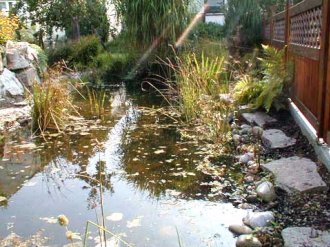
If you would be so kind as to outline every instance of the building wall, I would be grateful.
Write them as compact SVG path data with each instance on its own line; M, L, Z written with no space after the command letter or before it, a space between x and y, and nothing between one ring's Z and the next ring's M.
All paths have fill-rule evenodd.
M0 0L0 10L7 14L8 14L11 9L15 6L16 2L15 0Z
M224 14L218 14L214 13L216 14L206 14L205 18L205 22L208 23L215 23L220 25L224 25L225 23L225 18Z

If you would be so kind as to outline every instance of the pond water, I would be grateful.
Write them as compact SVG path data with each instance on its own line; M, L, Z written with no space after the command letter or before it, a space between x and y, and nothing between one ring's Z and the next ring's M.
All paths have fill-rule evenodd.
M8 135L0 148L1 159L0 164L0 194L8 197L8 202L0 206L0 238L4 238L13 232L26 239L30 236L42 230L42 235L48 239L46 246L62 246L69 243L65 235L65 228L56 223L57 216L64 213L69 219L69 230L79 233L83 237L87 221L96 222L101 218L99 184L98 180L102 182L105 224L112 233L120 235L122 239L134 246L179 246L179 237L184 246L235 246L235 239L228 229L229 224L239 224L246 214L244 210L236 209L232 204L222 201L208 199L209 188L199 185L209 179L196 170L197 163L203 160L203 151L197 142L181 139L172 121L150 111L143 111L143 107L151 107L160 101L146 95L128 94L123 86L113 91L102 120L91 119L89 112L89 107L84 100L76 100L86 120L77 121L69 134L58 136L54 134L42 139L32 139L29 127L20 130ZM89 227L88 246L96 246L100 240L97 228ZM106 246L115 246L110 243Z

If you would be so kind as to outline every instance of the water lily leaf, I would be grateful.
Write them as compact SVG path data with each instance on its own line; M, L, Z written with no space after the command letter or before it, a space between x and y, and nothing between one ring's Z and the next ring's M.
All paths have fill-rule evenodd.
M127 228L133 228L141 226L141 220L142 216L141 216L137 217L138 218L131 220L133 221L127 221Z

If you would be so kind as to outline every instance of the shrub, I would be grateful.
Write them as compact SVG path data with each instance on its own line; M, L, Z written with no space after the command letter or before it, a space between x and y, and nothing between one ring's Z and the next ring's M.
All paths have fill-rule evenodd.
M195 28L190 35L190 39L201 39L219 40L223 38L224 38L224 27L215 23L210 23L200 22Z
M97 56L101 50L101 44L99 39L95 36L86 36L82 38L81 38L79 42L73 43L74 55L73 53L72 61L76 64L89 65L93 60L93 58Z
M101 50L101 44L99 39L95 36L84 36L80 41L76 42L68 42L48 51L48 56L49 64L51 65L62 60L64 60L70 64L68 65L74 66L78 66L83 68L89 65L93 60L93 58L97 56Z
M5 43L9 40L11 40L15 39L16 34L15 32L16 30L19 26L19 20L17 16L13 15L12 15L8 17L1 11L0 12L0 44L4 44Z
M238 103L243 104L251 104L253 107L258 108L263 107L267 112L273 107L277 110L285 108L286 103L285 103L288 96L288 87L292 79L292 68L290 62L287 66L284 60L284 49L280 50L269 46L263 46L263 57L259 58L260 62L260 71L251 71L251 75L247 75L242 76L234 88L234 96ZM257 75L261 73L261 78L252 75L253 74Z

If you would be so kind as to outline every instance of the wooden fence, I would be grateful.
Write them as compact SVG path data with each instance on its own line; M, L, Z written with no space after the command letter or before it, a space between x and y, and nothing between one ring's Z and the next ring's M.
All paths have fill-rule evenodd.
M265 43L278 48L286 48L286 61L290 60L294 62L295 68L295 75L291 95L293 101L315 129L319 136L330 143L330 64L329 60L330 56L330 49L329 45L330 33L330 0L306 0L294 6L290 6L288 1L285 11L275 14L273 11L269 18L264 21L263 32L263 39Z

